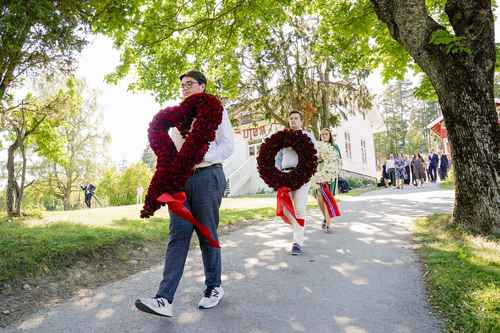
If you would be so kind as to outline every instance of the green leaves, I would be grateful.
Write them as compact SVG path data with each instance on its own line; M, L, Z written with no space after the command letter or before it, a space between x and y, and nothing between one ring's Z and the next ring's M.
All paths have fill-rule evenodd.
M424 75L421 81L419 86L414 90L414 96L420 100L430 102L438 102L438 97L434 88L428 76Z
M75 56L83 47L86 43L84 32L87 20L86 16L88 1L60 1L38 0L36 1L13 1L3 2L0 8L2 14L0 18L0 79L3 83L0 87L0 101L2 101L8 89L25 74L31 72L49 68L57 68L66 70L72 67Z
M136 191L138 186L142 186L145 192L146 191L153 172L144 163L140 162L130 166L122 172L120 172L115 168L111 168L105 171L101 181L97 187L97 193L99 196L107 198L110 205L125 205L134 204L136 201Z
M433 32L431 35L430 43L436 45L440 46L444 46L447 54L469 54L473 51L471 49L465 46L465 37L452 35L446 30L441 29Z

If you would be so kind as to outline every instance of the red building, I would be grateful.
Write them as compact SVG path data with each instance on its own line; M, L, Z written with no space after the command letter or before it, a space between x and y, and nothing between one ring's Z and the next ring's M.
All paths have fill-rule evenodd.
M447 155L450 156L451 152L446 129L444 121L443 116L439 116L426 127L431 130L431 132L440 138L440 149L444 150ZM500 99L495 98L496 110L499 115L498 123L500 124Z

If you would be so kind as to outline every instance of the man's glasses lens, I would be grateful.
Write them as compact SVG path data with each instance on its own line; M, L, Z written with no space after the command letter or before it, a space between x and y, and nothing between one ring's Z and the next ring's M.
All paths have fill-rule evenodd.
M181 86L182 89L187 88L191 88L194 84L198 83L194 81L187 81L186 83L182 83Z

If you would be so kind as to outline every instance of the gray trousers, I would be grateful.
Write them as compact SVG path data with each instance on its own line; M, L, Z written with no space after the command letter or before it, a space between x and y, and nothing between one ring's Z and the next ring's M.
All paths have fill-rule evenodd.
M217 229L219 222L219 210L226 184L225 176L221 165L217 164L197 171L189 178L185 187L186 199L185 205L196 219L210 230L212 237L218 240ZM156 296L166 298L169 302L173 301L175 293L183 273L192 235L194 228L192 224L170 212L169 239L166 254L163 277ZM205 283L207 287L219 287L221 283L221 252L219 248L209 247L206 240L198 233L205 274Z

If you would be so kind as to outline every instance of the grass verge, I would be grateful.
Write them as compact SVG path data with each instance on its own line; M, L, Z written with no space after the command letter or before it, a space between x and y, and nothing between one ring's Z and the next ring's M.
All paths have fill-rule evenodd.
M430 303L435 307L445 320L448 332L500 332L500 243L498 238L492 237L488 238L469 234L449 224L450 218L449 214L437 214L427 218L419 219L415 226L415 238L421 246L419 250L427 271L425 273Z
M447 180L443 182L439 183L440 187L444 189L450 190L454 190L455 188L455 178L454 171L452 168L448 174Z
M116 221L112 227L95 227L71 223L58 223L45 226L27 227L20 221L5 220L0 223L0 283L11 281L70 266L80 259L98 259L102 253L113 253L119 257L122 252L133 247L139 247L148 242L165 240L168 236L168 219L152 218L145 222L138 220L125 220ZM274 208L259 208L261 209L238 210L220 210L220 225L232 225L246 221L257 220L273 217L275 213Z

